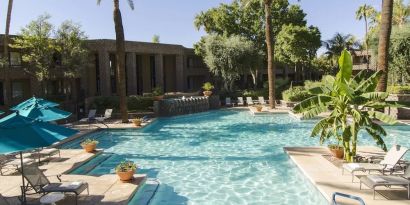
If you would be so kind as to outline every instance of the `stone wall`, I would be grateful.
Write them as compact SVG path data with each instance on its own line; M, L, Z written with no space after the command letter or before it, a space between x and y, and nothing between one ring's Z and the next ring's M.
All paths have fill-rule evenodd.
M393 107L389 108L385 108L385 113L396 118L397 119L410 119L410 108L396 108ZM391 101L407 103L410 103L410 95L408 94L391 94L388 98L387 100Z
M165 117L170 116L189 114L207 111L211 109L218 109L220 105L219 102L219 96L203 97L205 96L195 96L197 97L182 98L178 98L166 99L159 101L154 101L154 111L157 116Z

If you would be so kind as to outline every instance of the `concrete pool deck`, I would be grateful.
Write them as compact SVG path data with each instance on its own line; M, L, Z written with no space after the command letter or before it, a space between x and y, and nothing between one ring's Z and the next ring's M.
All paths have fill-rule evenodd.
M99 154L101 152L91 153L87 153L79 149L69 149L71 150L61 149L61 158L54 157L46 164L39 166L49 178L50 182L59 182L55 176L56 174L62 174L61 180L66 181L86 181L89 185L90 195L87 195L85 191L79 195L79 205L97 204L112 205L126 205L133 195L144 182L147 176L140 174L136 174L134 180L129 183L122 183L115 174L109 174L98 176L76 175L67 174L70 170L74 169ZM19 204L20 203L17 197L21 194L20 188L21 184L21 175L16 173L7 173L6 171L5 176L0 176L0 192L6 199L10 205ZM69 196L62 201L57 203L57 205L70 205L75 203L75 199L73 196ZM28 197L29 204L39 204L40 195L36 194Z
M285 147L284 150L289 156L289 157L330 203L331 197L334 192L340 192L361 197L366 203L366 205L410 205L410 200L407 199L407 190L404 188L399 188L389 189L381 187L377 188L375 200L373 198L373 191L364 185L360 191L359 187L359 180L356 178L354 183L351 182L351 177L350 173L346 173L343 176L341 169L336 166L324 157L322 156L331 154L326 147ZM372 147L359 147L358 152L379 152L378 148ZM349 200L339 200L344 204L358 204L357 202Z

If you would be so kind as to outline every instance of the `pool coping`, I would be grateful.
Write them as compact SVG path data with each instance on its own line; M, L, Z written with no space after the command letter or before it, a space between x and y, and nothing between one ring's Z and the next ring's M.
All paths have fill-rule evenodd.
M322 146L314 146L310 147L283 147L284 151L292 161L309 181L313 184L322 196L330 203L332 194L337 191L358 196L365 200L367 205L408 205L410 201L406 198L392 198L398 196L392 191L387 191L378 188L375 201L373 198L373 191L365 186L360 191L359 186L359 181L356 177L355 183L351 183L351 175L349 174L342 175L341 169L337 167L322 156L324 154L330 154L327 148ZM357 147L363 151L368 150L374 150L378 148L369 146ZM400 192L401 194L406 193L406 189ZM348 202L342 199L341 202ZM400 189L392 189L396 191Z

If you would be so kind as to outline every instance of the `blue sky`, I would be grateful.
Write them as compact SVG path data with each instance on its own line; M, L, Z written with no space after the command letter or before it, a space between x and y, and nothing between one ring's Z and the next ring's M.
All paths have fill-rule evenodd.
M232 0L134 0L135 6L135 10L131 10L125 0L121 0L121 6L126 40L151 41L153 35L160 35L161 43L181 44L187 47L192 47L193 43L197 42L204 33L196 30L193 24L193 20L196 14L202 11L218 5L221 3L228 3ZM11 26L11 34L17 34L21 28L33 19L42 14L47 13L53 16L51 20L53 24L58 25L65 20L70 19L81 24L85 32L91 39L100 38L115 38L112 16L112 0L103 0L100 6L96 6L96 0L14 0L14 3ZM319 27L322 34L322 39L325 40L331 38L335 32L350 33L360 38L364 35L364 23L355 20L355 12L358 7L365 3L372 5L379 9L381 5L381 0L303 0L299 3L295 0L290 0L291 3L296 3L301 5L307 15L308 24L314 25ZM1 33L4 33L5 16L8 0L2 0L0 3L0 25Z

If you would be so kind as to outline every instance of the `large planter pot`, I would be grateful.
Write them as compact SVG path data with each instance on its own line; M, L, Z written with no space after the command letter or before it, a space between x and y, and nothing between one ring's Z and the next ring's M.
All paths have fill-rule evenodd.
M121 172L118 171L116 172L120 180L124 182L129 181L133 179L133 176L135 172L134 170L129 170L131 171Z
M154 101L159 101L163 99L164 97L164 95L159 95L161 96L155 96L153 97Z
M255 107L257 112L261 112L263 108L264 107Z
M208 96L208 97L212 95L212 91L203 91L204 96Z
M134 120L133 122L136 127L140 127L142 123L142 121L140 120Z
M343 147L335 148L330 148L329 146L329 149L332 154L335 158L342 159L344 158L344 151Z
M96 144L85 144L87 145L82 145L83 149L87 152L90 153L94 152L96 148Z

